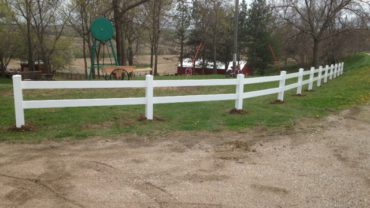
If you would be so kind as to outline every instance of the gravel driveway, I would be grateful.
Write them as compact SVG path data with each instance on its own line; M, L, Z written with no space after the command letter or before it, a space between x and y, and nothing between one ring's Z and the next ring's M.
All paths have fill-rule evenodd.
M79 142L46 142L39 144L0 144L0 207L55 207L79 207L178 208L204 208L223 207L227 208L266 207L370 207L370 105L351 109L328 117L322 120L311 119L298 122L292 129L276 130L268 130L261 128L246 132L178 133L151 138L128 136L114 140L95 138Z

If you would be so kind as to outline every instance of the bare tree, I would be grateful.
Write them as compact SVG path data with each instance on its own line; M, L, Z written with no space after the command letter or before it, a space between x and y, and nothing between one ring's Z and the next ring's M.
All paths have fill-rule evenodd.
M125 23L124 24L126 25L125 30L125 35L127 43L127 60L129 65L133 65L134 63L134 56L138 51L138 45L142 38L145 28L142 27L144 23L143 22L145 12L140 8L135 8L126 13ZM136 42L136 48L134 45Z
M157 75L158 73L158 51L160 34L161 30L160 29L161 17L161 13L163 2L162 0L157 0L159 1L153 1L152 14L152 31L151 58L152 67L154 75ZM153 55L154 57L154 63L153 60Z
M26 34L24 39L27 46L27 52L28 66L31 71L35 70L34 69L34 58L33 56L34 52L32 36L32 16L31 12L32 8L32 0L5 0L5 3L12 12L11 13L14 22L16 22L16 23L23 34ZM26 30L23 26L22 21L26 21Z
M17 28L12 25L11 16L9 9L6 4L4 0L0 0L0 75L4 75L5 71L6 71L11 59L18 55L20 46L19 35L19 31L18 33Z
M19 33L14 26L10 25L2 25L2 27L0 30L0 75L4 75L5 72L11 60L16 57L20 54L21 43L19 43L23 41L21 41Z
M349 14L354 15L366 14L366 9L363 7L365 3L361 0L282 0L275 5L279 10L277 13L289 24L293 26L301 33L309 35L313 43L312 56L312 64L316 66L319 64L320 50L320 44L325 40L334 35L330 29L331 25L338 29L334 33L343 32L343 30L340 30L342 18Z
M84 61L84 69L86 79L88 74L88 67L87 58L91 56L91 51L92 43L90 31L90 27L93 20L98 16L102 16L104 12L103 8L107 9L108 5L108 2L99 0L71 0L69 7L73 12L73 13L69 21L69 23L82 39L83 48L82 50L82 54Z
M57 44L59 40L62 36L64 29L70 17L70 11L67 12L63 10L63 0L34 0L34 4L30 11L32 19L32 23L31 25L37 39L39 54L42 60L49 70L49 73L51 73L51 59L56 49Z
M167 24L167 15L172 3L172 0L156 0L145 6L145 24L143 25L149 33L150 45L150 65L153 70L154 75L158 75L158 66L159 44L161 36L162 27Z
M52 72L52 67L51 60L56 50L58 42L62 36L65 27L68 19L70 16L70 11L65 11L63 0L5 0L11 11L13 16L13 20L18 26L24 35L28 50L28 61L29 67L32 71L34 68L34 61L35 53L43 61L50 73ZM24 27L24 22L26 25L26 30Z
M133 9L149 1L150 0L122 0L124 1L118 0L112 0L112 6L114 22L115 23L116 35L117 53L118 59L121 65L126 65L125 40L124 33L125 14L132 9Z

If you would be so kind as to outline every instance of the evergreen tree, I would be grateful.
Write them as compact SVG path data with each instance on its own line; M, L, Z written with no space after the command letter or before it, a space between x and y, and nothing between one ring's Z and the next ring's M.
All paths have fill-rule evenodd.
M186 0L177 0L177 4L175 17L174 17L176 24L176 34L178 41L180 45L180 57L179 59L181 64L181 68L183 68L184 48L185 42L187 38L187 32L190 25L191 15L190 11L189 6Z
M268 65L268 64L272 63L273 59L271 52L269 48L273 43L273 39L272 34L270 30L273 22L272 14L272 10L270 6L266 3L266 0L254 0L250 8L247 13L247 18L245 22L245 27L246 37L244 41L248 51L248 61L253 70L257 71L261 74L264 74Z
M226 66L232 59L233 50L232 52L233 24L233 11L230 5L221 0L197 0L193 2L192 13L192 26L190 31L188 44L193 48L193 55L197 46L203 43L204 47L199 56L204 61L203 66L204 68L208 63L213 64L214 70L218 61L224 62Z
M239 55L238 59L240 60L241 58L240 56L245 56L246 54L246 48L247 48L245 39L244 37L246 36L247 32L246 22L247 16L248 6L246 2L246 0L242 0L242 2L240 8L241 8L239 14L239 32L238 36L239 44L238 51L239 49Z

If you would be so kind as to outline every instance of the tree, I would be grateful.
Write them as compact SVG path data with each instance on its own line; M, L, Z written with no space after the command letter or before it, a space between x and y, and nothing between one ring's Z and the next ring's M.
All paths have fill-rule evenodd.
M28 66L31 71L35 70L34 69L34 56L33 58L34 52L32 36L32 17L31 12L32 8L32 0L15 0L13 1L5 0L5 3L11 12L13 21L17 24L22 33L25 34L24 39L27 46L27 52ZM22 22L20 21L25 21L26 23L26 29L24 28Z
M7 69L8 64L10 63L11 59L19 55L21 46L20 45L20 36L18 31L16 31L17 28L12 25L11 24L11 15L9 9L5 3L5 1L1 0L0 3L0 75L4 75L4 74Z
M83 48L82 49L82 53L84 61L84 67L85 77L88 78L88 67L87 58L91 57L92 39L91 41L90 27L94 19L98 17L104 15L104 11L108 10L108 5L110 5L110 2L99 0L72 0L70 3L69 8L73 13L70 19L69 18L69 23L77 33L82 39Z
M180 57L179 57L181 68L183 68L184 51L184 47L187 36L188 30L190 26L191 16L189 6L186 0L177 0L176 14L175 14L174 18L176 26L176 35L179 42L180 48Z
M212 28L211 26L212 36L211 34L212 39L212 43L213 67L213 68L215 72L217 68L217 64L218 56L217 58L218 52L218 46L217 42L220 37L219 37L221 29L221 17L223 10L222 6L222 2L221 2L217 0L213 0L211 1L212 9L210 15L211 24Z
M152 16L148 14L151 9L151 4L148 3L136 8L132 9L125 14L125 31L124 29L125 42L127 43L126 52L129 66L134 64L134 56L140 52L142 50L146 47L140 47L143 42L143 46L145 46L150 38L152 29Z
M70 16L70 11L66 11L62 0L12 0L14 1L5 0L6 3L11 11L13 21L15 22L24 37L27 47L28 66L30 70L34 70L34 57L38 57L38 60L42 60L51 74L53 70L53 65L52 61L56 52L58 43L62 36L65 27Z
M248 29L246 24L247 16L248 6L245 0L242 0L242 2L240 6L239 19L239 31L238 38L239 42L238 45L239 45L238 49L238 53L239 55L238 60L240 60L240 56L245 55L246 55L246 50L247 48L246 41L243 41Z
M88 72L87 57L91 56L91 43L90 28L89 26L91 22L91 17L89 12L89 8L91 5L91 1L89 0L72 0L71 3L70 8L73 9L75 8L75 15L72 16L70 20L70 24L79 35L82 39L83 45L82 52L83 50L84 68L85 77L87 80L88 76ZM87 56L87 50L89 55L90 56Z
M4 75L4 74L7 69L10 62L13 58L15 58L21 54L21 50L22 46L20 45L22 41L20 41L21 37L18 31L13 27L8 25L9 26L0 26L3 27L0 31L0 75Z
M268 64L272 62L273 58L270 50L269 49L274 43L272 35L271 26L273 22L272 11L271 6L267 5L266 0L254 0L250 8L247 13L247 18L245 21L245 31L246 33L244 41L248 51L248 61L250 66L261 73L264 74Z
M320 44L337 33L340 33L344 31L339 29L342 24L343 17L350 15L356 16L359 15L363 15L368 16L367 13L368 8L363 0L283 0L275 6L278 9L284 8L282 12L277 12L286 22L296 28L301 33L309 35L313 43L312 52L312 64L316 67L320 62ZM330 28L334 28L337 28L334 33Z
M220 0L204 1L206 0L198 0L193 2L192 19L192 28L190 32L189 40L188 44L195 50L198 45L202 44L205 46L201 54L204 63L203 64L205 67L209 60L212 60L214 70L217 66L217 61L221 61L225 62L226 68L232 55L231 53L232 43L233 14L231 5Z
M30 10L32 21L31 25L35 35L37 39L37 47L39 56L46 66L50 74L52 71L52 58L57 47L58 42L62 35L65 27L70 17L70 11L64 11L64 6L62 0L35 0Z
M117 56L119 61L121 65L126 65L125 40L124 33L125 14L129 11L149 1L150 0L122 0L124 1L116 0L112 0L113 17L115 25L116 33L116 42Z
M153 75L158 75L158 57L160 52L159 49L159 42L160 44L162 30L164 26L167 26L169 18L167 16L171 9L172 4L172 0L157 0L145 5L144 14L144 22L142 25L145 29L148 34L150 43L150 65L153 70Z

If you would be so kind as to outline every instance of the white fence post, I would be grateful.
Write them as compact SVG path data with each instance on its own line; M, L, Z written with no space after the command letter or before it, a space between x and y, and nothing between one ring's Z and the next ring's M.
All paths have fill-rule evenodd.
M319 68L318 80L317 85L319 87L321 87L322 78L322 74L323 68L321 65Z
M333 76L334 80L337 76L338 64L335 64Z
M342 63L339 64L338 76L340 76L342 67Z
M283 102L284 100L285 88L286 80L287 72L285 71L281 71L280 78L279 88L280 90L278 96L278 100Z
M309 84L308 89L309 91L313 90L313 84L314 80L315 68L313 67L311 67L309 80Z
M13 81L13 88L14 98L15 108L16 124L16 128L21 128L25 125L25 121L23 103L23 96L22 83L22 79L21 75L15 75L12 77Z
M345 65L343 61L341 71L341 75L343 75L344 71L344 65Z
M325 68L324 83L327 83L328 81L328 75L329 67L327 64Z
M153 101L154 93L153 80L153 76L151 75L146 75L146 110L146 116L147 120L153 120L154 116L153 115L153 105L154 105Z
M302 67L300 70L299 68L298 82L297 95L302 95L303 82L304 70Z
M330 68L330 72L329 79L332 80L333 79L333 75L334 65L332 64Z
M339 77L340 67L341 69L341 63L338 63L337 71L336 76L337 77Z
M244 78L245 78L244 74L238 74L237 76L237 80L236 93L237 97L235 103L235 109L240 110L244 109L243 108L243 102L244 86Z

